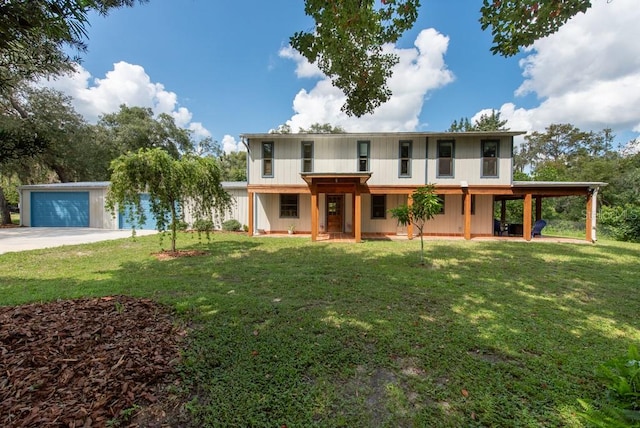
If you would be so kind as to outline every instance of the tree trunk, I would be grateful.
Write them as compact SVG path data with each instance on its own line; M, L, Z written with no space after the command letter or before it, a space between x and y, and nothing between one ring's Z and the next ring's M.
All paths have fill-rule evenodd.
M7 201L6 200L2 187L0 187L0 224L4 225L9 224L11 224L11 217Z

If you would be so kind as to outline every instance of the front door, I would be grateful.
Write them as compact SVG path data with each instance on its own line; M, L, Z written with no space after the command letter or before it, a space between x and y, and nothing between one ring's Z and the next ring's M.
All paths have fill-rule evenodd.
M327 227L327 233L339 233L343 232L343 223L344 201L344 195L327 195L326 199Z

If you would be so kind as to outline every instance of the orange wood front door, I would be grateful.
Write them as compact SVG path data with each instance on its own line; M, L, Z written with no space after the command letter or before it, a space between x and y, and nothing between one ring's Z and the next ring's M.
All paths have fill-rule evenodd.
M328 233L338 233L343 232L344 199L344 195L327 195L326 200L326 211L327 217L326 221Z

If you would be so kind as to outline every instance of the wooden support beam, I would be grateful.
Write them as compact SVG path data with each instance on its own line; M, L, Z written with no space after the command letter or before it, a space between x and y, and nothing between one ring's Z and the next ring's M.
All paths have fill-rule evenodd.
M540 196L536 196L535 201L535 217L536 221L540 220L542 217L542 197Z
M249 236L253 236L254 232L254 199L255 193L251 192L248 192L248 234Z
M356 186L355 193L355 205L354 209L355 213L354 232L354 238L357 243L361 242L361 230L362 212L362 208L361 193L360 186Z
M464 208L464 240L470 240L471 238L471 194L467 191L463 194Z
M523 219L523 236L526 241L530 241L532 239L531 235L532 229L532 193L527 193L524 198Z
M317 188L314 184L311 187L311 238L312 242L317 241L318 231L319 205L318 196L317 192Z
M592 193L588 193L586 201L586 240L589 242L594 242L593 235L593 195Z
M506 223L506 203L507 201L503 199L502 201L501 199L501 219L500 219L502 224Z
M413 235L413 225L414 224L410 223L407 226L407 235L408 239L412 240L414 236ZM413 202L412 194L407 195L407 206L411 209Z

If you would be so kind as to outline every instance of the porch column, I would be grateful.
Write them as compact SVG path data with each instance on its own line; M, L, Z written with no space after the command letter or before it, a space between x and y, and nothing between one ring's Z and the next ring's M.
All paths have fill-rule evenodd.
M408 239L412 240L414 236L413 235L413 223L410 222L407 226L407 235ZM407 206L411 209L413 202L412 194L407 195Z
M314 183L310 186L311 194L311 236L312 242L317 241L318 229L319 208L318 201L317 187Z
M361 242L361 195L360 186L356 185L355 188L355 204L354 209L355 213L354 232L354 238L357 243Z
M587 196L586 213L586 240L593 243L597 240L596 231L597 205L597 197L598 189L596 188L590 190Z
M501 202L501 218L500 220L503 225L506 221L506 202L508 202L504 199L502 199Z
M536 221L540 220L542 215L542 197L540 196L536 196L535 201L535 208L536 212L535 213L535 217Z
M530 241L531 239L532 223L531 219L532 213L532 194L530 193L525 194L523 212L524 210L523 217L523 236L526 241Z
M254 192L248 192L248 235L253 237L254 231Z
M471 195L468 190L465 190L463 194L464 210L464 240L471 240Z

